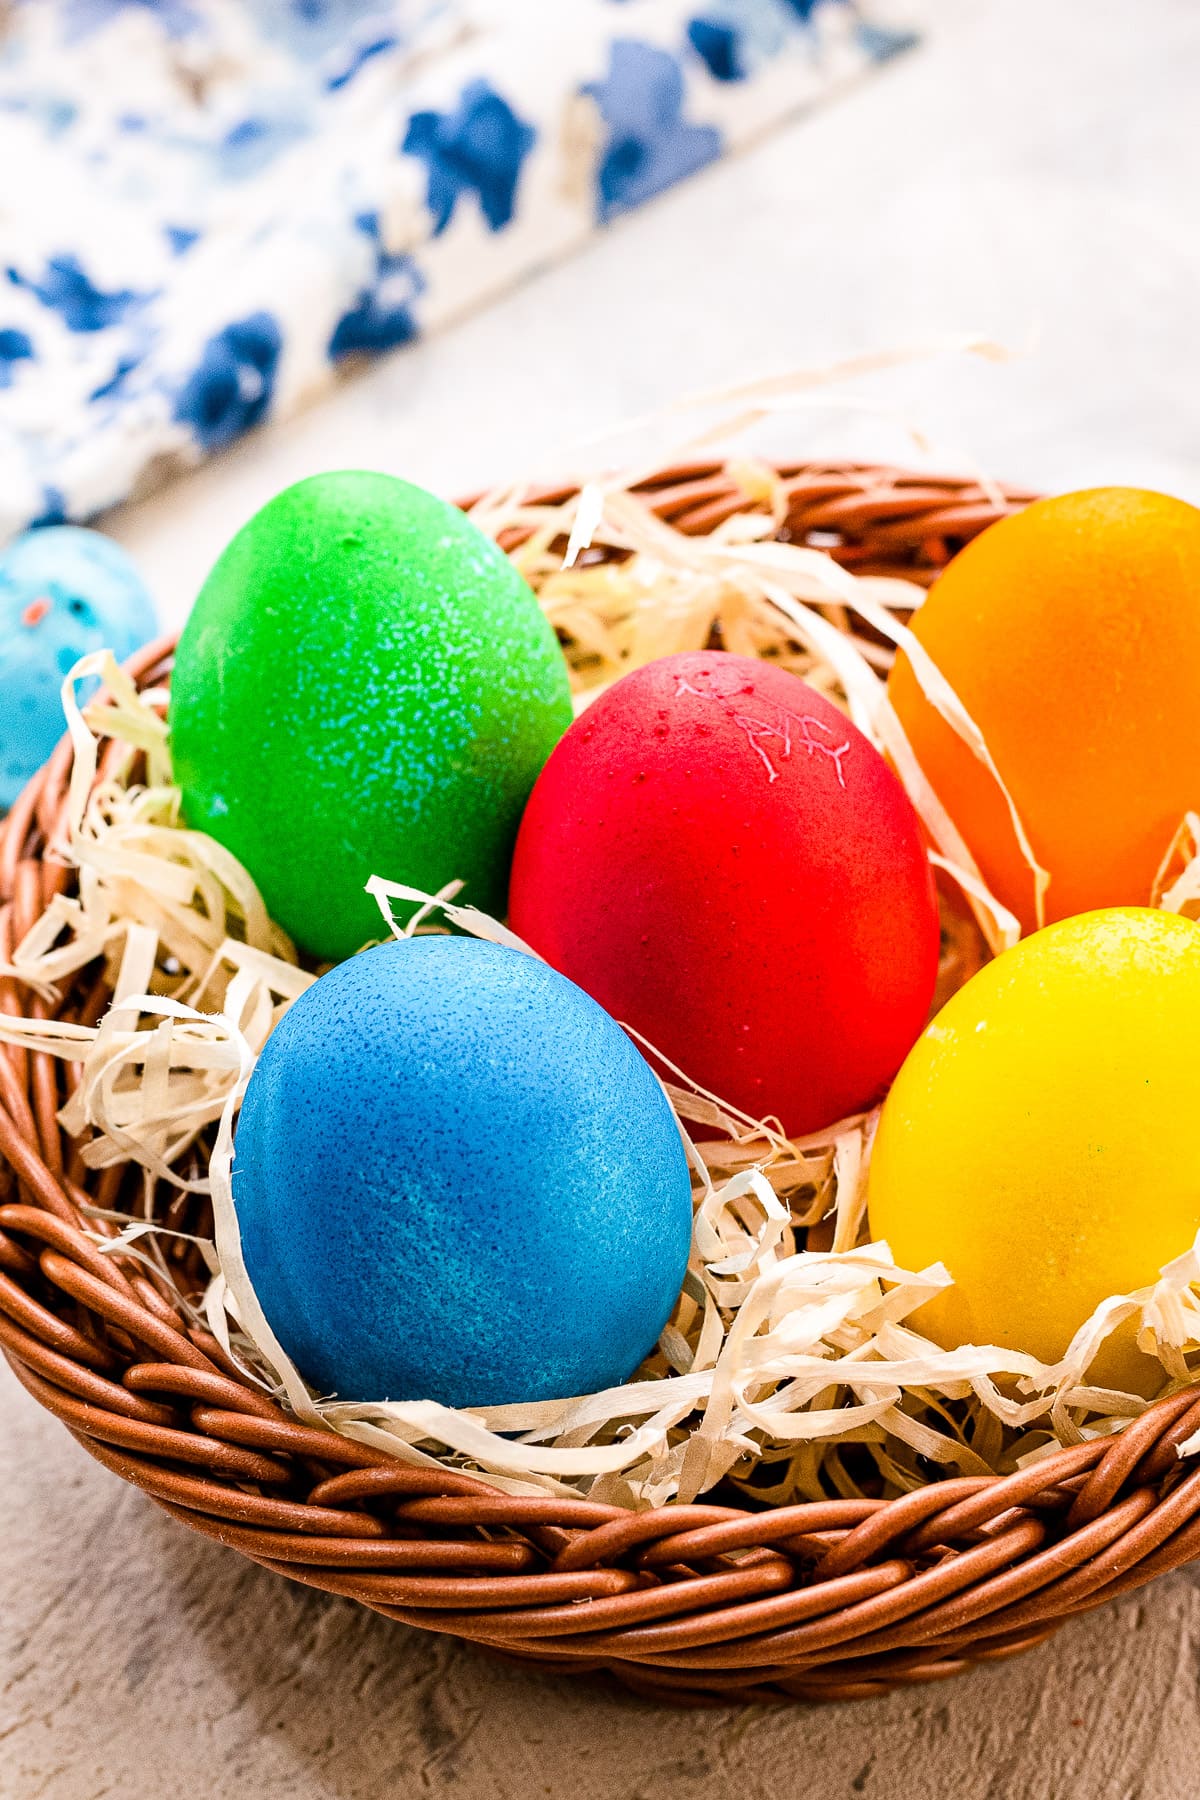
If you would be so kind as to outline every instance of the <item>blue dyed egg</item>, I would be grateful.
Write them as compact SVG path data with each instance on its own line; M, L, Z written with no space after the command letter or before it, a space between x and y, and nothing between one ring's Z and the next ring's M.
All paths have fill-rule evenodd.
M0 721L0 810L8 808L51 753L65 730L60 695L62 680L83 654L108 648L122 661L155 635L157 627L151 599L135 567L121 547L100 533L70 525L32 530L13 541L0 556L0 687L5 703Z
M433 1400L471 1406L575 1396L625 1381L653 1346L679 1295L688 1259L692 1216L689 1172L674 1116L649 1066L615 1022L572 982L520 952L472 939L431 936L379 945L334 968L295 1001L267 1042L248 1086L236 1135L233 1192L248 1273L277 1338L312 1385L344 1399Z

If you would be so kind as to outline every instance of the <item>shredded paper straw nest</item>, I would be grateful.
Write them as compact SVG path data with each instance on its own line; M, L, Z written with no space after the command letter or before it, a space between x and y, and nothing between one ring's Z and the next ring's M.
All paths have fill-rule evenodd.
M471 1410L311 1394L271 1333L242 1265L230 1180L236 1112L257 1053L287 1006L316 978L268 916L250 876L219 844L181 824L160 690L140 694L107 656L82 661L63 686L74 757L66 840L51 849L78 872L78 897L58 894L0 972L18 977L52 1005L60 983L101 957L114 1002L98 1025L0 1015L0 1040L77 1064L77 1080L61 1121L84 1144L84 1166L113 1173L103 1188L124 1210L92 1209L99 1249L140 1256L179 1286L183 1300L248 1374L305 1420L384 1449L410 1463L474 1470L512 1492L550 1491L640 1508L695 1498L722 1482L764 1502L899 1494L943 1473L1006 1473L1061 1446L1115 1431L1148 1404L1137 1396L1087 1386L1086 1373L1099 1344L1131 1320L1171 1386L1185 1383L1200 1346L1200 1265L1195 1248L1165 1268L1157 1284L1099 1306L1056 1366L991 1346L940 1349L906 1321L951 1275L942 1267L899 1269L885 1243L865 1241L865 1183L876 1113L844 1120L818 1136L791 1141L694 1088L682 1071L667 1090L683 1127L699 1122L725 1135L691 1145L696 1218L685 1290L655 1352L629 1384L588 1397ZM928 830L944 896L942 998L1017 934L1016 921L995 901L915 763L886 699L884 680L894 645L906 647L928 697L991 768L981 736L905 627L922 591L903 580L853 577L822 552L775 540L787 500L771 468L730 464L747 504L707 537L687 537L660 519L618 478L554 504L532 504L513 491L486 496L473 508L476 521L509 549L565 643L580 709L618 675L658 656L711 644L780 661L828 694L893 759ZM407 930L461 929L516 944L504 926L442 895L419 896L380 870L372 884L386 935L394 899L426 901ZM1200 821L1186 820L1161 904L1182 911L1200 897ZM81 714L74 696L80 679L102 674L107 696Z

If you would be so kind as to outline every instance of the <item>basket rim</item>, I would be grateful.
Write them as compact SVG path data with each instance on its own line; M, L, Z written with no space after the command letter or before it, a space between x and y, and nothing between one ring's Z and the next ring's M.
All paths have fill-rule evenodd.
M682 1701L854 1698L937 1677L1041 1643L1063 1622L1200 1555L1200 1469L1183 1465L1177 1448L1200 1427L1200 1385L1160 1399L1116 1435L1064 1448L1015 1474L941 1479L894 1500L834 1499L759 1510L678 1501L643 1513L579 1499L501 1494L483 1478L403 1465L384 1451L299 1424L244 1378L213 1338L173 1309L170 1292L135 1263L101 1254L80 1224L90 1189L56 1118L62 1097L51 1058L0 1047L0 1348L20 1382L102 1464L193 1529L290 1578L356 1600L389 1617L573 1673L606 1668L643 1694ZM986 488L975 479L851 461L778 463L790 536L821 532L839 560L928 580L964 540L1036 496L1020 488ZM63 816L71 743L65 738L0 825L0 962L71 876L52 851ZM719 457L661 468L638 486L656 512L686 532L710 532L748 497ZM125 665L143 686L167 677L173 639L163 637ZM49 1016L45 1002L0 979L0 1011ZM578 490L570 485L531 490L530 503L562 501Z

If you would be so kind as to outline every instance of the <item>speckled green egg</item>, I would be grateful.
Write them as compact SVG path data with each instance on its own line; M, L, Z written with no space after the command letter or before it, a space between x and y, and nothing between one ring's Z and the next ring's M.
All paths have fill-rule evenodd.
M515 832L532 783L572 716L566 667L560 648L529 587L500 549L455 507L385 473L347 472L313 476L280 493L233 538L208 577L178 645L170 706L171 746L186 822L223 843L253 875L273 916L303 948L322 958L341 959L383 933L379 910L363 888L372 873L432 891L454 878L465 881L462 899L494 913L503 911Z

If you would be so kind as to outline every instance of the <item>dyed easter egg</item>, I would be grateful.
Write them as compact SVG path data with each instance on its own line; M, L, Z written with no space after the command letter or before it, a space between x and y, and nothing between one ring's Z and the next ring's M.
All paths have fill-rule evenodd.
M944 1261L956 1285L922 1308L914 1322L943 1345L996 1344L1055 1362L1100 1302L1154 1282L1162 1266L1189 1248L1200 1225L1200 1138L1195 1129L1195 1070L1200 1053L1200 927L1176 915L1132 907L1095 912L1048 926L985 966L938 1013L905 1062L884 1105L869 1172L869 1225L906 1269ZM1094 1381L1149 1392L1163 1381L1161 1368L1136 1350L1131 1330L1107 1346L1091 1370Z
M61 698L62 681L83 654L110 648L120 662L156 635L153 602L132 562L119 544L97 532L74 526L53 526L26 532L0 553L0 688L6 701L0 725L0 809L7 808L50 755L65 729ZM78 689L82 701L97 685Z
M933 886L914 811L895 776L869 742L824 698L788 672L755 659L708 651L672 656L632 672L594 702L561 740L533 791L518 840L511 889L511 925L525 940L699 1085L757 1118L775 1114L792 1135L822 1128L878 1099L926 1020L935 982L939 937Z
M978 725L1016 806L1037 860L1050 874L1044 921L1111 905L1149 903L1157 872L1186 810L1200 808L1200 510L1177 499L1134 489L1108 488L1046 499L990 527L951 562L914 618L913 630ZM1004 800L992 775L923 696L907 656L899 655L888 687L916 756L994 891L1031 930L1037 922L1033 874L1023 858Z
M569 1396L622 1382L652 1348L678 1297L687 1264L692 1216L689 1173L674 1115L647 1064L611 1019L573 984L521 952L472 939L428 936L380 945L338 966L297 999L269 1038L250 1081L236 1134L233 1191L247 1269L271 1327L310 1383L346 1399L433 1399L458 1407Z
M456 877L466 883L462 899L494 913L503 909L513 841L523 804L547 754L572 717L567 672L557 640L526 583L498 547L456 508L385 473L341 473L314 476L280 493L234 537L204 584L179 644L172 687L171 744L187 822L224 843L252 873L274 918L305 948L323 958L342 958L382 933L378 909L362 889L373 873L432 891Z

